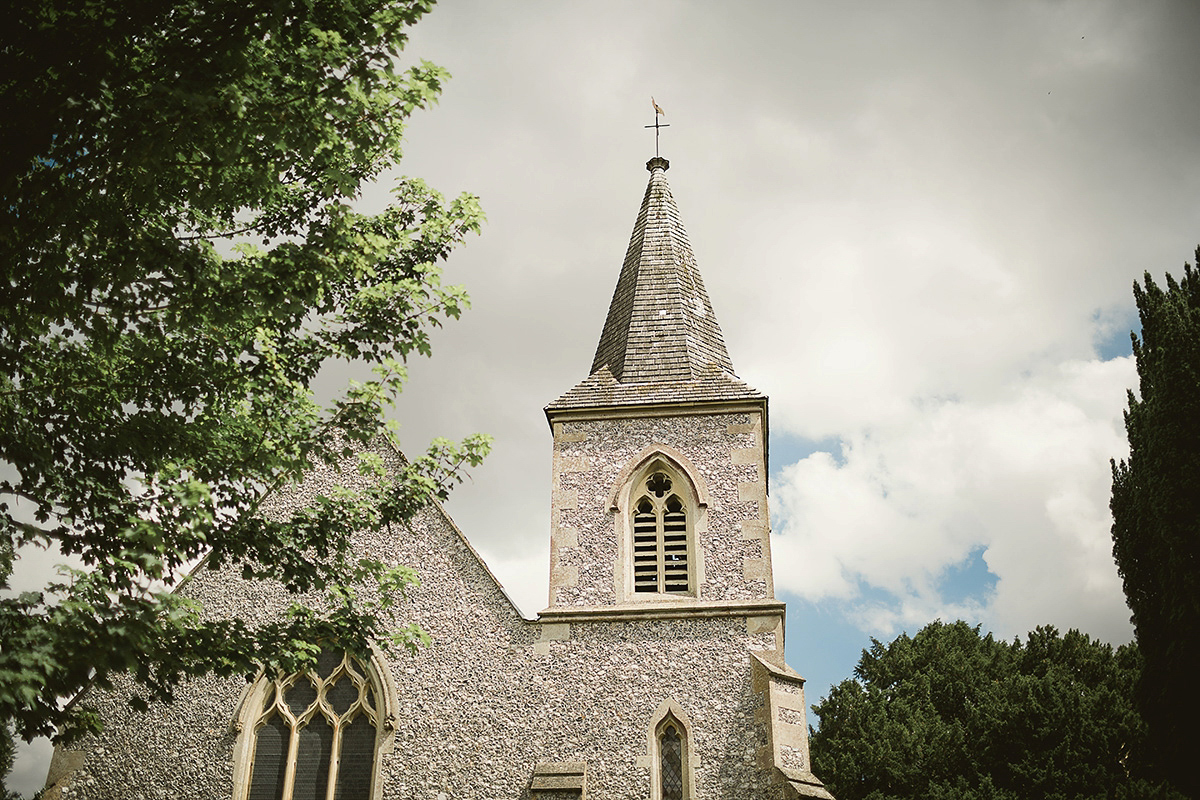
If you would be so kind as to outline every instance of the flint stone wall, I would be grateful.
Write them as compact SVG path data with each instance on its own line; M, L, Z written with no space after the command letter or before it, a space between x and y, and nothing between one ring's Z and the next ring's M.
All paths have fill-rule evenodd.
M761 413L755 412L569 420L554 423L553 465L551 607L605 606L646 600L626 593L621 538L627 534L617 516L628 510L611 511L611 499L625 472L650 448L664 446L684 455L699 473L693 477L707 489L708 507L694 523L697 548L699 597L706 601L772 600L773 594L767 534L769 530Z
M697 798L774 797L781 789L772 786L763 693L751 686L751 649L769 654L782 647L776 632L758 632L743 616L544 624L523 619L468 543L439 508L429 508L408 525L356 537L363 554L416 567L422 579L391 622L399 627L415 620L432 636L433 644L414 653L395 652L385 658L396 688L400 712L393 740L383 749L380 797L443 800L450 798L530 798L529 781L539 761L587 761L589 796L597 800L649 797L649 727L654 710L665 700L675 700L690 719ZM129 709L127 683L110 692L91 691L85 699L104 719L105 731L74 746L83 753L82 764L46 797L136 800L155 798L229 798L233 790L237 708L247 686L244 680L206 678L184 682L173 705L156 705L143 714ZM291 599L275 586L242 580L235 569L200 569L182 591L202 602L208 615L264 619L281 613ZM358 480L327 471L315 473L290 502L299 502L334 485ZM72 762L72 753L61 752L61 763Z

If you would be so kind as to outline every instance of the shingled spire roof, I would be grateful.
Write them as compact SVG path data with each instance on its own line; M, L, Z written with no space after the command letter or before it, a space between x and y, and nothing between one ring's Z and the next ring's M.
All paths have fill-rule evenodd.
M601 406L735 400L764 397L737 379L677 208L664 175L670 162L657 156L646 164L651 174L591 368L591 376L549 406L547 410Z

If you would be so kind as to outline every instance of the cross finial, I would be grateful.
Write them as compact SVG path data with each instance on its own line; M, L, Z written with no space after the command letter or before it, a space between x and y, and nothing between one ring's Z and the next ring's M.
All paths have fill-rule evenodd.
M662 127L669 127L669 124L660 123L659 116L665 116L665 113L652 96L651 100L655 113L655 121L653 125L643 126L646 128L655 128L655 158L659 158L659 129Z

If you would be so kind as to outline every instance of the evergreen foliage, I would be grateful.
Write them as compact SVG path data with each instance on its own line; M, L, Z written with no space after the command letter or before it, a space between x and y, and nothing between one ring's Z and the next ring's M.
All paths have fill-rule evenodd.
M336 638L361 652L369 640L397 646L421 641L420 630L383 630L377 611L397 602L413 571L362 558L350 546L351 530L403 523L420 505L445 493L488 449L486 436L455 444L440 440L396 474L385 474L378 456L358 456L358 469L376 479L368 492L334 490L284 519L261 513L266 501L312 469L397 440L383 417L403 382L405 358L429 352L428 329L460 314L467 300L460 288L441 284L438 263L482 221L475 197L447 202L417 179L397 179L393 204L373 216L354 210L360 188L396 163L405 120L435 100L447 73L428 62L397 69L407 30L432 4L423 0L21 0L8 5L0 41L0 265L0 552L18 551L16 567L0 563L0 586L20 567L20 548L53 548L79 563L42 591L0 594L0 719L25 737L55 732L67 738L99 723L82 705L60 705L85 687L127 673L139 688L134 704L169 698L181 677L205 673L252 675L262 663L292 670L314 659L321 638ZM253 579L278 582L298 598L288 615L257 626L209 614L169 588L201 557ZM322 367L334 361L378 363L374 377L321 404L310 388Z
M902 635L886 646L876 640L862 655L853 678L839 683L815 709L821 723L810 739L814 771L839 800L914 800L921 798L968 800L1029 800L1033 798L1179 798L1170 788L1147 780L1140 773L1144 727L1131 698L1140 663L1137 648L1129 644L1116 650L1072 629L1062 636L1051 626L1032 631L1024 643L999 641L962 621L946 624L939 621L926 626L914 636Z
M9 726L5 725L0 728L0 800L21 800L20 795L4 787L3 780L12 771L15 755L15 744L12 732Z
M1195 266L1185 263L1183 277L1178 283L1168 274L1165 289L1158 287L1147 272L1144 288L1135 283L1134 294L1141 321L1141 337L1132 336L1139 378L1140 398L1130 392L1125 420L1130 449L1129 460L1113 464L1113 549L1145 665L1136 695L1149 728L1152 750L1165 775L1191 796L1200 796L1200 775L1196 769L1196 723L1200 709L1200 685L1196 675L1200 657L1200 277Z

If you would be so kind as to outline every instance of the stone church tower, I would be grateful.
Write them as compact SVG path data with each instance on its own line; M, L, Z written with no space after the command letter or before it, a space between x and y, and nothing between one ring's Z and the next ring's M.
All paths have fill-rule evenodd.
M86 698L105 719L105 733L54 755L46 798L194 798L354 800L474 798L524 800L723 800L727 798L832 798L810 770L803 680L783 661L784 604L774 598L767 504L767 398L737 379L665 176L669 163L658 156L647 164L651 175L589 375L545 409L553 437L550 605L534 619L525 619L443 509L432 505L405 528L357 533L363 554L416 567L422 580L390 624L421 624L433 643L415 653L376 654L368 663L327 651L310 673L253 681L202 679L180 686L175 704L133 712L122 688ZM184 589L212 614L264 619L279 613L291 599L267 585L242 580L235 568L219 571L200 566ZM313 473L296 492L293 502L361 479L350 470Z

